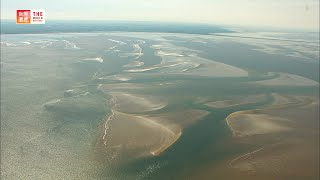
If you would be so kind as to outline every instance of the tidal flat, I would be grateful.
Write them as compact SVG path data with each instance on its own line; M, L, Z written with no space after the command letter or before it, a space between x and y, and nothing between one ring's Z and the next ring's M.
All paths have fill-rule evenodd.
M1 174L4 179L178 179L319 179L319 55L319 43L308 42L282 41L280 47L278 40L256 39L247 40L235 37L168 33L101 32L97 33L63 33L16 35L1 35ZM303 53L309 46L313 52Z

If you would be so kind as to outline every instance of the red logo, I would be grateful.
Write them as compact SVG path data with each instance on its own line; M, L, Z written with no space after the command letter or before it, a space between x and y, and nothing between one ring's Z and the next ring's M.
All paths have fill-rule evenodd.
M31 10L17 10L16 13L16 23L19 24L30 24L31 22Z
M45 24L45 11L43 10L35 10L31 9L33 10L16 10L16 23L19 24Z

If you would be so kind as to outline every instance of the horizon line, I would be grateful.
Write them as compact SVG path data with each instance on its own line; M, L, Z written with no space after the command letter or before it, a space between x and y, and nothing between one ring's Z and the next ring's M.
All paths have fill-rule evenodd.
M172 21L152 20L129 20L109 19L50 19L46 18L46 23L52 21L50 22L57 21L70 21L77 22L75 21L82 22L86 22L90 21L97 22L118 22L129 23L133 22L148 23L157 23L178 24L182 24L199 25L203 25L220 27L229 28L247 28L247 30L259 30L278 31L283 32L283 30L292 31L297 32L295 31L302 32L300 31L306 32L310 32L310 33L314 32L316 33L320 32L320 27L316 28L312 28L284 27L275 26L261 25L254 25L234 24L227 24L203 22L194 22L176 21ZM0 23L1 25L3 21L11 21L15 24L16 20L14 19L4 19L0 18Z

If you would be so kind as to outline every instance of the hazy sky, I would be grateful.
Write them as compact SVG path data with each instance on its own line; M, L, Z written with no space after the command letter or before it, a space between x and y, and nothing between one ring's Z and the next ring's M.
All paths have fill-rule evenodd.
M319 29L319 0L1 0L1 19L15 19L15 9L42 9L46 10L47 22L51 19L78 19L115 20L154 21L202 22L200 23L239 25L264 26L271 26L285 28Z

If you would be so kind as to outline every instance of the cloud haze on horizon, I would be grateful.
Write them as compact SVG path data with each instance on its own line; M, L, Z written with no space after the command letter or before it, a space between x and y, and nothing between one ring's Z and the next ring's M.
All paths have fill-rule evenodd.
M1 19L15 19L15 9L42 9L46 10L47 20L54 19L79 20L118 20L141 21L163 21L186 22L193 22L226 25L259 26L300 29L308 29L319 30L319 0L225 0L223 1L213 0L123 0L30 0L1 0Z

